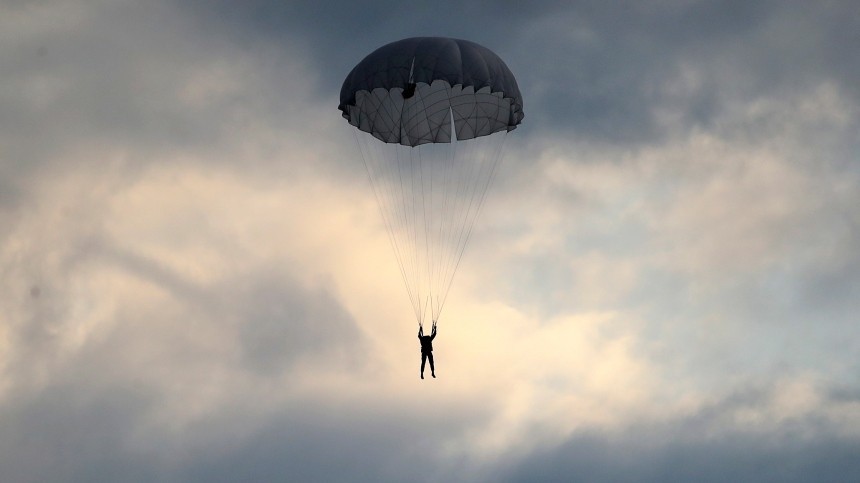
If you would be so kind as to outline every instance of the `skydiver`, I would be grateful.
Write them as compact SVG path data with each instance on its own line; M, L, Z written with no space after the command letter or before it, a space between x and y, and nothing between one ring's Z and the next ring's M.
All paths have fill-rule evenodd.
M429 359L432 377L436 378L435 374L434 361L432 351L432 341L435 337L437 332L435 319L433 322L431 335L427 336L423 335L423 325L419 323L419 329L418 336L421 346L421 353L422 357L421 366L421 379L424 379L425 360Z

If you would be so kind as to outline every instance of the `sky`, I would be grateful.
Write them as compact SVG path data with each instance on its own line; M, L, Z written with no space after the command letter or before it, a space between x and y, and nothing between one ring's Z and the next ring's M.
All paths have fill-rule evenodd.
M426 481L741 482L860 481L860 123L860 10L853 1L655 1L413 2L0 0L0 479L11 482ZM517 76L526 118L508 137L504 157L453 284L434 345L438 379L420 380L415 321L350 127L337 109L340 84L355 64L380 45L414 35L470 39L495 51Z

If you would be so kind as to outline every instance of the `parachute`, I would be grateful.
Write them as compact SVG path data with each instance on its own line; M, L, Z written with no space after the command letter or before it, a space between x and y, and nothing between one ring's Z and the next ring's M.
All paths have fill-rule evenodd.
M501 59L487 48L465 40L435 37L416 37L390 43L371 53L353 68L343 83L338 107L350 124L382 216L417 321L421 324L429 316L434 321L438 320L474 226L500 162L506 137L523 119L523 103L515 78Z

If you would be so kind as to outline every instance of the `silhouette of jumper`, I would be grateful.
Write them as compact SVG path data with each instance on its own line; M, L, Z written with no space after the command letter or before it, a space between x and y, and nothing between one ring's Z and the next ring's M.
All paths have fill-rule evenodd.
M425 362L429 359L432 377L436 378L435 373L434 361L432 351L432 341L436 336L437 331L435 321L434 321L430 337L423 334L423 326L419 325L418 337L421 345L421 353L422 357L421 364L421 379L424 379Z

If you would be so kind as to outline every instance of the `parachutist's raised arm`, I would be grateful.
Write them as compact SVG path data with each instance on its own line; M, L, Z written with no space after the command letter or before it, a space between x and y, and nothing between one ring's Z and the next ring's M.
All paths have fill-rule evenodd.
M432 341L435 337L437 332L435 321L432 327L431 338Z
M423 325L419 324L419 329L418 336L419 338L423 336Z

